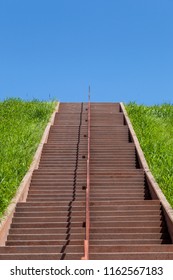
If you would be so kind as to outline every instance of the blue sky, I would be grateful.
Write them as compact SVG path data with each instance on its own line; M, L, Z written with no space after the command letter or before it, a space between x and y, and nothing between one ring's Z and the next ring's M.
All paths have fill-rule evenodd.
M112 102L121 101L125 102L134 101L150 105L165 102L173 102L173 0L0 0L0 99L11 97L20 97L26 99L38 98L42 100L54 98L64 102L70 102L87 101L88 84L91 84L91 101L107 101Z

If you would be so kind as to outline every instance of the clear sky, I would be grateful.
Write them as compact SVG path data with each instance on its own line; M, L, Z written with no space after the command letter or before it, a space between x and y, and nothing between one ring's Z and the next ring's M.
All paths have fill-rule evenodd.
M11 97L20 97L24 99L38 98L42 100L55 98L61 101L70 102L87 101L88 84L91 84L91 101L105 101L112 102L121 101L125 102L134 101L150 105L165 102L173 102L173 0L0 0L0 99Z

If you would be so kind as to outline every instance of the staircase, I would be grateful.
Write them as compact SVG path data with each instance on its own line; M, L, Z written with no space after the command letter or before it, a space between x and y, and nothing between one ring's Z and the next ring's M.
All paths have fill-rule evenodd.
M89 207L90 215L89 250L89 260L120 260L127 259L131 260L154 259L173 259L173 247L168 231L160 201L156 199L152 200L145 178L144 170L139 165L136 155L136 148L130 137L129 129L124 120L124 116L119 103L90 103L91 120L90 129L91 136L90 141L90 200ZM31 182L26 202L18 203L14 215L5 246L0 247L0 259L38 260L80 260L84 255L84 240L86 236L86 204L87 172L88 140L88 103L61 103L50 131L47 143L44 146L38 169L34 171Z

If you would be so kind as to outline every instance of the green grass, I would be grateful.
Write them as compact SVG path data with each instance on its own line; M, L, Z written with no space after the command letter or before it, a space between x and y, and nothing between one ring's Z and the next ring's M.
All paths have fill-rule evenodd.
M10 99L0 102L0 217L3 214L9 203L14 196L19 185L21 181L28 169L32 161L35 152L40 141L45 128L48 121L55 107L56 103L54 102L41 102L34 100L30 102L26 102L19 99Z
M150 106L138 105L134 103L130 103L125 106L138 138L151 171L170 204L173 208L173 106L168 104L164 104L159 106Z

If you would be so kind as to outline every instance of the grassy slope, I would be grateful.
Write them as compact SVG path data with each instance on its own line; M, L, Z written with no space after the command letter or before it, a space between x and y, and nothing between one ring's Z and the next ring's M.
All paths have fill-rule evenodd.
M45 127L55 107L55 102L39 102L37 101L27 102L17 99L10 99L0 103L0 217L14 195L23 177L27 171L32 161L33 156L39 143Z
M128 113L146 158L150 168L155 178L169 202L173 206L173 136L173 106L168 104L164 104L160 106L148 106L138 105L134 103L126 104L126 109Z

